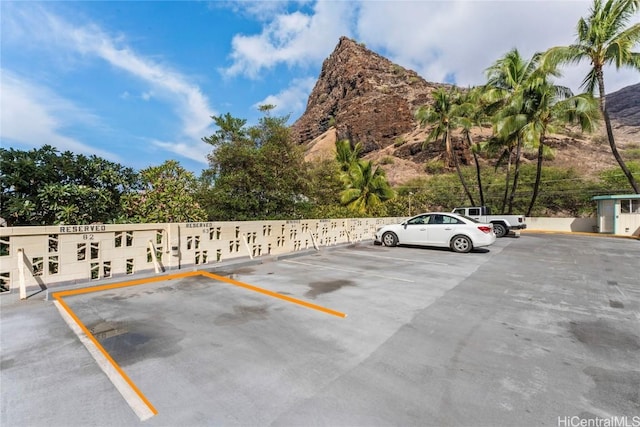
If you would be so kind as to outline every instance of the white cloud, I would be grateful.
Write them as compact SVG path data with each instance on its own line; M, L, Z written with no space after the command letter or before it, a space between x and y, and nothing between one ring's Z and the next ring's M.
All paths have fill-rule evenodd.
M60 17L41 8L25 8L12 14L11 21L14 35L20 35L19 28L38 28L37 32L30 34L32 40L39 40L43 48L53 48L62 55L74 53L103 60L115 68L125 71L148 85L150 89L141 93L141 99L148 100L151 96L170 105L182 124L177 138L184 140L184 144L191 144L195 147L199 147L201 137L210 133L211 120L209 116L217 114L209 105L209 101L198 86L190 82L189 78L167 66L137 53L126 44L123 37L108 34L95 24L74 25ZM125 91L120 97L126 98L131 95Z
M114 161L119 161L118 157L112 153L89 146L65 134L65 129L73 125L90 126L100 125L98 119L92 114L78 107L69 101L60 97L45 87L40 86L18 77L8 70L0 69L0 140L14 141L19 144L31 147L39 147L45 144L51 145L62 151L70 150L77 153L92 154Z
M197 140L205 134L211 123L210 116L214 113L209 105L207 98L197 86L190 83L186 77L168 67L141 56L126 46L118 46L118 40L111 37L95 26L81 27L72 27L50 14L49 19L56 34L68 34L68 47L75 49L82 53L95 55L106 61L113 66L126 71L150 84L158 93L158 97L174 105L174 110L181 119L183 124L182 131L184 135ZM147 100L147 95L143 94L142 98Z
M524 57L557 45L567 45L574 41L576 24L579 18L587 15L592 2L588 0L482 1L477 0L403 1L315 2L311 13L283 12L279 2L267 2L263 28L259 34L235 36L232 42L232 65L223 71L227 76L244 75L255 79L262 72L283 63L290 67L316 65L328 56L341 35L354 36L373 50L406 67L413 69L430 82L443 82L452 77L458 85L465 86L484 83L486 68L512 48L517 48ZM638 81L637 72L605 70L608 93ZM558 82L577 90L590 65L585 63L578 67L565 67L565 77ZM251 3L251 7L263 7L258 4Z
M253 1L222 1L218 0L210 4L212 9L218 7L231 9L234 13L248 16L252 19L264 22L272 20L275 16L286 12L289 6L302 6L312 4L314 0L282 1L265 1L261 0Z
M383 50L393 61L416 71L429 81L442 82L449 76L454 76L457 84L463 86L480 84L485 82L485 69L512 48L517 48L524 57L529 57L534 53L558 45L568 45L574 41L576 24L579 18L587 15L592 1L575 0L551 1L468 1L387 2L361 2L358 19L358 34L369 48ZM577 91L589 64L578 67L565 68L565 77L560 82ZM611 92L634 82L630 71L619 73L606 70L605 75Z
M190 159L200 164L208 164L206 154L210 153L212 148L211 146L203 142L195 143L191 141L185 141L181 142L173 141L169 141L151 140L150 143L155 146L167 151L174 153L185 158Z
M321 1L314 4L312 14L308 14L298 11L287 13L279 13L266 23L261 33L256 35L235 35L232 41L232 50L231 57L233 64L222 72L227 76L243 75L256 79L264 69L270 69L279 64L285 64L289 66L305 66L312 63L316 64L324 60L335 46L340 36L349 34L354 11L352 4L348 2L329 2Z
M574 41L575 27L578 19L588 13L591 0L485 1L464 0L463 1L403 1L315 2L308 13L283 11L284 2L264 2L244 4L244 11L252 13L264 24L258 34L237 34L232 41L232 65L223 71L226 76L243 75L253 79L260 77L264 72L282 64L304 70L310 65L316 66L328 56L342 35L353 37L395 62L416 71L428 81L441 82L452 80L461 87L485 83L485 69L511 49L517 48L525 58L555 45L568 45ZM293 80L287 88L253 105L274 104L279 112L302 114L315 79ZM608 93L638 82L637 72L628 70L617 72L606 70L605 75ZM564 77L556 81L579 93L581 81L588 70L588 64L563 68Z
M316 78L308 77L307 78L295 79L291 82L290 86L274 95L270 95L258 103L254 104L254 107L267 104L276 105L274 112L281 114L292 114L292 117L295 118L304 112L309 94L316 82Z
M568 21L574 23L572 16L582 7L574 1L569 9L566 2L554 2L554 6L544 7L541 2L457 1L435 2L366 2L362 4L358 24L358 32L369 47L389 52L390 59L415 70L429 81L443 82L447 76L454 75L457 83L464 86L478 84L484 82L484 69L510 49L517 47L525 57L533 53L531 39L544 43L541 39L555 31L554 25L547 19L541 20L536 16L545 10L550 14L555 14L561 5L566 5L562 13L569 14ZM386 31L379 31L384 24ZM413 28L410 32L405 28Z

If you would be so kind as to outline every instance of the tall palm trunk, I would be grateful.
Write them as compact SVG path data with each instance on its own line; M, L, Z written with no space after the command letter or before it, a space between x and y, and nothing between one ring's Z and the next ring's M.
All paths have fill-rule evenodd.
M520 167L521 160L522 144L522 138L519 134L517 140L516 154L514 175L511 192L510 192L508 208L508 214L513 214L513 207L514 199L518 184Z
M526 214L527 217L531 216L531 213L536 201L538 194L539 190L539 186L541 178L542 164L544 156L544 144L545 136L544 132L542 132L539 143L537 160L536 177L532 196L531 201Z
M602 70L601 69L597 71L597 77L600 96L599 100L600 108L605 124L607 135L612 153L636 194L640 194L640 189L633 175L620 155L615 142L610 120L606 106L606 97Z
M504 192L501 209L500 211L502 214L505 210L505 209L507 202L509 185L512 160L512 152L510 147L508 150L508 155L507 170L505 178L505 187Z
M452 151L453 162L460 180L466 194L469 199L471 206L475 206L475 202L466 181L462 173L459 165L458 156ZM449 133L447 133L446 138L449 142L448 146L451 144L450 140Z
M447 163L447 167L451 167L453 160L452 150L451 143L449 135L450 131L449 127L449 123L450 122L446 121L445 145L446 159Z
M483 206L485 205L481 176L480 166L476 150L472 148L474 145L471 136L468 131L466 135L468 141L469 147L472 152L474 159L478 184L479 193L480 199L480 205Z

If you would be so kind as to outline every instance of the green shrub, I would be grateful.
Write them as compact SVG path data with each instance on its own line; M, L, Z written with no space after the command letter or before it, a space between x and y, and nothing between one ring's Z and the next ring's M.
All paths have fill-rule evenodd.
M631 149L627 148L624 152L624 155L625 159L632 160L640 160L640 148L635 148Z
M596 135L592 137L591 141L597 145L601 145L608 144L608 138L604 135Z
M383 165L385 165L394 164L395 162L394 158L390 156L385 156L380 160L380 164Z
M624 194L634 192L627 178L619 167L614 167L604 171L600 175L600 185L598 189L600 190L599 194ZM640 181L640 162L630 161L626 163L626 165L637 181Z
M549 147L545 145L543 148L543 160L548 161L554 160L556 156L556 151L550 147Z
M584 134L580 131L566 130L561 132L563 134L564 134L569 137L575 139L580 139L584 138Z
M582 177L573 168L543 167L540 186L537 199L531 214L535 216L548 216L558 214L574 216L583 216L592 214L595 209L595 203L591 202L593 182ZM524 165L521 169L518 191L515 199L514 212L525 214L528 208L533 193L536 171L536 164Z
M398 147L402 146L406 142L404 138L400 136L399 136L394 139L394 147Z
M394 64L392 68L394 74L398 76L400 76L404 75L405 71L404 68L396 64Z
M444 162L440 160L429 160L425 165L425 172L431 174L440 174L444 172L446 168Z

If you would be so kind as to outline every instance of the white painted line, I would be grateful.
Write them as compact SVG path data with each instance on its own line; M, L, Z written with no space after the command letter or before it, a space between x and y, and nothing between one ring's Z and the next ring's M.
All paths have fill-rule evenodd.
M60 304L57 300L53 302L65 321L87 349L98 365L107 376L129 405L139 418L144 421L154 416L154 414L147 405L130 386L104 355L86 335L75 321Z
M629 286L633 286L631 285L627 286L625 283L626 291L628 292L640 294L640 289L635 289Z
M343 271L346 272L353 273L365 276L374 276L378 277L397 281L401 281L411 283L415 281L406 279L395 277L384 276L376 273L369 273L361 271L345 269L333 267L329 267L325 265L308 263L301 262L297 261L287 260L283 260L283 262L314 267L329 270Z
M439 265L448 266L452 264L437 262L423 260L407 259L402 258L390 257L378 255L373 255L367 252L354 250L350 251L341 251L334 251L340 253L351 254L355 253L360 256L370 257L374 258L378 258L394 260L405 261L414 263Z
M627 299L627 297L622 290L618 285L615 285L616 290L626 299Z

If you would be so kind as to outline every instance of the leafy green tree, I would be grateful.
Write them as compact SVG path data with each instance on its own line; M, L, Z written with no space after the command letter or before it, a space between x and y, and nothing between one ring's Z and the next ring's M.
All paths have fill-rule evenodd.
M331 218L348 216L348 211L341 206L340 194L343 189L343 182L341 178L341 171L339 163L334 159L327 159L320 161L307 163L308 175L308 193L309 203L308 210L305 216L317 218Z
M97 189L82 185L51 183L43 186L37 191L38 201L42 206L46 206L50 213L54 214L54 219L52 223L59 224L83 224L93 222L92 219L99 215L95 208L106 205L109 201L104 199L106 193Z
M302 148L293 142L286 124L288 117L271 117L270 110L274 107L267 105L260 108L264 115L255 126L247 127L246 120L234 118L229 114L211 117L219 129L211 136L202 139L213 146L215 150L208 156L210 167L203 174L212 186L203 191L209 201L206 207L210 219L223 220L249 220L290 218L298 216L305 210L308 204L306 167Z
M257 168L259 150L250 139L246 127L246 120L232 117L229 113L219 116L211 116L219 129L211 136L203 138L204 141L214 146L214 151L208 155L210 167L202 173L210 185L201 195L209 219L222 220L244 220L255 218L260 215L257 195L253 178L254 172Z
M12 149L0 149L0 186L2 192L0 198L0 214L10 226L21 225L47 225L63 223L85 224L95 222L114 222L122 219L121 196L137 187L137 175L134 170L95 156L76 155L68 151L60 153L53 146L45 145L40 148L27 151Z
M187 222L206 220L206 213L199 205L196 198L197 180L193 173L186 170L175 160L169 160L158 166L153 166L140 171L142 190L124 196L123 204L129 217L137 222L148 223Z
M599 93L599 105L605 124L608 139L612 153L635 193L640 193L640 187L619 152L614 137L610 119L606 106L606 94L603 69L607 65L613 65L618 69L622 67L628 67L640 71L640 52L631 51L640 41L640 22L633 23L634 16L640 7L640 0L594 0L589 16L578 21L576 42L572 45L553 47L545 53L549 61L557 63L578 63L584 60L590 61L591 69L584 79L582 85L589 93L594 93L597 86Z
M252 128L255 133L265 139L260 149L260 158L262 162L262 171L260 184L264 190L264 205L265 214L270 218L290 218L300 216L300 211L308 201L308 179L303 147L295 143L290 136L290 131L287 125L288 116L280 117L272 117L268 115L259 121L258 126Z

